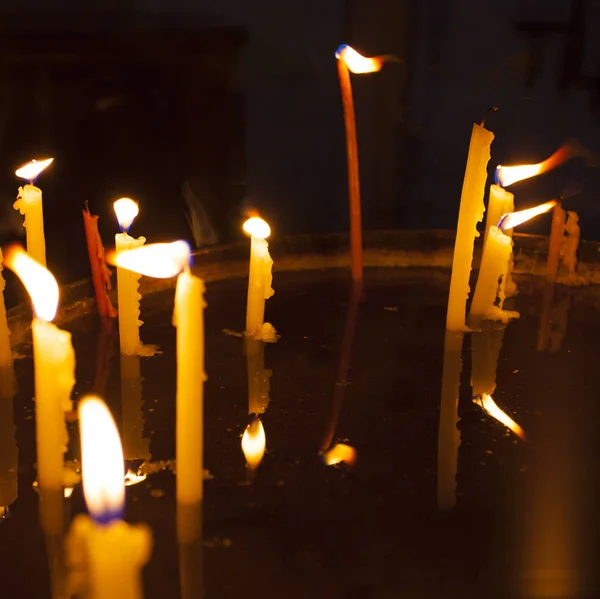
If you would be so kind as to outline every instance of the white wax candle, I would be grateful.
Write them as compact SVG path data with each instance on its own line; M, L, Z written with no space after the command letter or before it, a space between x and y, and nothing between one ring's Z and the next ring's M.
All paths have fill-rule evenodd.
M19 187L17 200L13 205L14 209L19 211L24 217L24 226L26 229L26 242L28 254L41 265L46 266L46 253L43 214L42 193L39 188L31 184L27 184L22 187Z
M138 353L141 347L139 328L143 322L139 319L140 313L140 302L141 296L138 291L140 278L139 274L123 268L117 267L118 313L120 348L121 354L130 355ZM123 251L141 247L146 241L144 237L134 238L125 233L115 235L116 251L117 255Z
M203 499L203 388L206 377L204 370L204 296L205 288L203 280L186 270L178 276L176 290L173 322L177 329L177 380L176 403L176 489L177 501L184 504L195 504Z
M502 310L505 297L504 289L513 242L511 238L496 226L491 226L485 243L477 282L470 313L470 317L475 325L482 319L501 320L506 323L512 318L518 317L518 313Z
M50 322L35 317L32 324L34 367L37 459L38 480L40 487L51 489L63 488L63 475L64 453L67 449L68 437L65 421L65 412L73 409L70 397L75 380L75 358L70 332L61 330Z
M272 267L273 263L268 248L268 242L264 239L262 239L252 236L251 241L251 247L247 303L246 326L246 333L250 335L257 335L260 331L264 323L265 300L271 297L274 293L272 286Z
M494 135L481 126L474 123L469 149L461 197L453 259L446 325L447 329L453 331L465 331L465 319L466 303L469 293L469 280L473 256L475 238L479 235L477 231L477 223L482 220L485 209L483 201L484 189L487 176L487 164L490 158L490 148Z

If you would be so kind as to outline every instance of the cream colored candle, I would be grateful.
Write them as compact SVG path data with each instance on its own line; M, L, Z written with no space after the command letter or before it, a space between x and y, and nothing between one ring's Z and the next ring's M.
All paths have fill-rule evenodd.
M443 510L452 509L456 503L456 477L458 465L458 452L461 440L458 425L458 406L460 383L460 376L462 369L462 359L463 333L456 333L446 330L444 348L444 355L438 443L438 466L437 495L438 507Z
M117 267L118 316L120 345L121 354L131 355L140 353L141 345L139 327L143 324L140 318L140 302L141 296L138 292L140 275L131 271ZM115 249L117 253L134 249L142 246L146 241L144 237L134 238L126 233L139 211L137 203L128 198L121 198L114 203L114 208L122 233L115 235Z
M2 250L0 250L0 369L10 368L12 371L12 353L10 340L10 336L4 298L4 291L6 284L4 278L1 273L4 267Z
M115 261L116 265L155 278L169 278L179 274L176 287L173 323L177 328L176 452L177 475L176 484L177 502L184 504L194 504L202 500L203 492L203 387L206 376L204 370L204 282L189 271L190 253L189 245L182 240L171 243L154 244L116 254Z
M75 380L75 357L69 332L61 330L50 322L54 318L58 306L59 292L58 285L52 273L34 260L18 246L11 246L5 253L5 264L18 275L30 294L36 315L32 324L36 426L37 464L39 486L51 489L62 489L64 476L63 472L64 454L68 441L68 435L65 423L65 412L71 410L72 406L70 397Z
M490 189L486 214L486 225L484 243L487 238L490 227L498 224L503 215L510 213L514 211L514 195L497 184L491 184ZM505 290L506 297L510 297L516 294L517 288L512 277L512 272L514 264L513 256L511 251L506 277ZM504 233L512 239L513 230L511 228Z
M17 499L18 469L18 449L15 435L16 431L13 414L13 399L15 390L14 383L14 372L12 364L0 367L0 521L6 509Z
M140 368L140 356L134 355L121 355L121 389L122 441L124 457L127 460L150 460L149 444L150 440L143 435L144 429L142 379Z
M264 220L258 217L252 217L245 222L243 226L245 232L251 235L251 245L248 288L246 322L246 334L262 339L262 330L264 323L265 301L275 293L272 287L272 268L273 262L269 253L267 238L270 234L270 227Z
M264 368L264 342L248 336L244 340L245 350L247 365L248 387L248 413L259 415L265 411L270 401L269 393L270 389L270 379L272 372Z
M82 453L83 488L88 509L92 517L81 514L74 519L66 541L68 563L71 569L71 579L80 583L71 590L90 599L139 599L143 597L141 577L141 570L151 555L152 541L149 528L143 524L129 525L120 519L124 503L123 456L119 437L113 418L102 400L89 395L80 402L79 413Z
M474 124L471 137L460 203L448 304L446 326L449 331L465 331L465 321L466 303L469 293L469 281L473 256L475 238L479 235L477 231L477 223L481 221L485 210L483 201L484 189L487 176L487 164L490 158L490 147L495 135L481 126Z
M53 162L53 158L40 161L33 160L19 168L15 173L16 176L31 181L18 189L17 201L13 204L14 209L19 211L24 217L24 226L26 230L26 242L28 254L42 266L46 266L46 255L42 195L41 189L33 185L33 180L48 166Z

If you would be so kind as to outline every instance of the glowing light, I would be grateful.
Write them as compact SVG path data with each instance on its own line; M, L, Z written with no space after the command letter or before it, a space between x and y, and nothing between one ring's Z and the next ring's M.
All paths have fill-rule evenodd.
M380 71L383 65L383 60L378 57L364 57L350 46L343 44L338 49L335 55L337 59L343 61L351 72L357 74L362 74Z
M128 231L134 219L139 213L139 204L130 198L120 198L114 202L113 207L120 227L122 231Z
M555 200L550 201L532 208L510 213L503 215L498 224L498 227L503 231L513 228L541 214L548 212L553 209L558 202Z
M357 454L356 450L352 447L346 444L338 443L322 454L323 461L328 466L335 465L343 462L350 466L355 464Z
M55 317L59 299L59 289L57 281L49 270L30 257L21 246L15 244L8 247L4 253L4 265L14 271L28 291L37 317L43 320L50 321Z
M185 267L189 265L191 253L189 243L180 240L169 243L156 243L129 250L122 251L117 254L113 251L107 254L107 261L112 264L144 275L156 278L170 278L179 274Z
M243 225L243 229L245 232L253 237L260 239L265 239L269 237L271 232L270 227L266 221L259 217L255 216L248 219Z
M71 487L64 487L64 498L69 498L71 497L74 490L74 487L70 486Z
M518 437L523 440L525 440L525 434L522 428L509 416L499 408L491 396L487 394L482 394L472 400L483 409L491 416L503 424L508 428Z
M242 437L241 447L248 465L252 470L256 469L262 460L266 449L266 435L261 420L257 417L248 425Z
M17 169L15 172L15 176L31 181L33 180L53 162L54 158L50 158L39 161L35 159Z
M498 166L495 175L496 182L502 187L506 187L516 182L527 179L546 172L555 168L568 160L577 156L585 156L587 151L575 142L569 142L561 146L552 156L537 164L512 166Z
M124 488L124 463L121 442L113 417L103 401L93 396L87 396L80 401L79 408L83 488L88 509L94 520L105 523L120 516L123 510L125 493Z
M134 473L132 470L128 470L124 478L124 484L126 487L133 486L142 482L147 479L147 474Z

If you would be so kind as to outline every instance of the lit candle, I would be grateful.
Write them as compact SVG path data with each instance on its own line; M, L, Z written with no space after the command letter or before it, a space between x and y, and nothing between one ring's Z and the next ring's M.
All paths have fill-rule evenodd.
M104 248L98 230L98 216L91 214L87 205L86 209L82 211L89 257L92 275L92 280L95 292L98 314L102 317L109 317L114 318L118 313L112 305L107 293L107 289L111 289L110 271L106 265Z
M358 153L355 114L350 72L357 74L371 73L379 71L383 67L384 57L364 57L348 45L342 44L336 52L339 79L343 106L346 138L350 226L351 248L351 264L353 281L362 281L363 275L362 240L362 231L360 189Z
M46 263L46 252L43 216L42 191L32 183L36 177L48 166L54 161L53 157L39 161L33 160L15 171L16 176L28 180L30 183L18 188L17 200L13 205L14 209L19 211L24 217L24 226L26 230L26 239L27 251L31 257L44 267Z
M462 350L464 334L446 330L444 348L444 353L440 415L438 438L438 464L437 497L438 507L443 510L452 509L456 503L456 477L458 465L458 452L461 440L458 425L458 404L460 384L460 376L462 369Z
M143 436L144 420L142 409L143 405L142 388L142 378L140 368L140 357L135 355L121 355L121 389L122 441L125 460L150 460L149 440Z
M118 297L120 350L122 354L130 355L137 354L143 355L142 345L140 340L139 327L143 324L140 320L140 302L141 296L138 291L140 275L131 271L117 267L117 285ZM129 198L121 198L114 203L114 209L122 232L115 236L115 248L118 253L140 247L145 243L145 237L134 238L128 235L128 230L139 211L138 204Z
M487 176L487 164L490 158L490 147L495 135L481 126L474 123L471 138L461 196L454 252L447 313L446 329L457 332L465 330L465 319L466 303L469 293L469 281L473 257L475 239L479 234L477 230L477 223L481 221L485 210L483 201L484 189Z
M243 434L241 444L242 449L250 475L253 475L260 464L266 450L266 437L263 425L260 418L256 417L247 426Z
M152 542L149 528L143 524L131 526L121 520L125 497L123 471L124 467L120 440L113 418L103 401L90 395L80 402L79 407L83 488L87 506L91 516L80 514L74 519L66 541L68 562L73 571L73 580L81 581L81 587L73 589L76 594L82 594L91 599L142 599L141 569L150 558Z
M265 300L273 296L274 292L272 288L272 269L273 261L269 253L267 238L270 234L270 227L264 220L258 217L252 217L245 222L243 226L244 231L251 236L251 245L248 288L246 322L246 334L267 341L273 341L274 331L272 326L268 323L264 323Z
M182 240L171 243L158 243L116 254L115 259L117 266L154 278L169 278L179 274L177 281L173 322L177 329L176 451L177 476L176 481L177 502L190 505L200 502L203 496L203 387L206 376L204 370L204 281L190 272L189 263L191 258L189 245Z
M247 365L248 387L248 413L259 415L265 411L269 403L270 379L272 372L264 368L264 342L247 335L244 340Z
M533 208L504 215L497 226L491 226L484 247L479 274L471 308L470 316L475 326L479 326L482 319L498 320L505 322L520 315L516 312L504 311L503 306L505 295L504 290L513 241L504 231L523 223L538 215L549 211L556 205L554 200Z
M4 267L3 263L4 261L2 251L0 249L0 369L12 368L12 353L10 339L10 333L9 329L4 298L4 291L6 284L4 278L1 273Z
M68 435L65 423L65 412L72 410L70 395L75 381L75 357L69 332L60 329L51 323L57 311L59 296L58 284L52 273L33 259L20 246L9 246L5 253L5 264L19 276L31 298L35 314L32 325L35 390L36 436L38 481L40 486L52 490L62 489L64 477L63 469L64 455L68 441Z

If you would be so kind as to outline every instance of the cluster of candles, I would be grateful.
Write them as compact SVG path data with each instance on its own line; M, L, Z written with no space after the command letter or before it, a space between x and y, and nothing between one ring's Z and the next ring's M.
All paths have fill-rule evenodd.
M514 196L504 188L521 179L540 174L570 156L564 148L542 164L497 168L497 182L490 187L481 264L470 310L469 329L466 325L466 307L477 227L484 214L483 196L493 134L480 125L474 124L461 199L448 305L440 424L438 497L441 508L454 506L457 450L460 441L456 421L463 335L470 330L482 332L472 346L480 349L473 361L473 393L480 406L523 437L523 431L494 404L495 368L504 329L491 328L485 323L515 319L519 314L502 309L505 297L517 292L512 277L513 227L539 214L554 210L547 278L554 281L560 256L569 269L575 269L578 234L576 214L568 218L557 200L514 213ZM145 237L133 238L127 233L139 211L136 201L123 197L113 204L121 230L115 237L115 251L106 255L98 230L98 218L85 209L83 216L98 313L104 319L118 318L121 358L122 387L129 394L139 394L139 356L152 356L157 348L140 341L140 277L177 278L173 323L177 330L176 434L176 497L183 514L190 513L203 499L203 413L204 357L204 282L191 271L191 250L185 241L145 245ZM32 329L35 384L38 483L43 504L42 524L47 532L59 533L64 488L64 455L68 439L64 415L72 409L71 394L75 381L75 357L69 333L52 324L58 308L59 288L46 263L41 190L32 182L53 159L30 162L15 173L30 182L20 188L15 206L24 216L27 250L15 245L6 249L2 263L16 273L30 294L34 310ZM71 566L82 574L80 588L93 598L141 597L140 569L150 556L151 536L148 527L126 525L122 519L124 500L124 450L109 409L99 397L87 396L79 402L83 488L90 515L75 518L66 542ZM248 365L249 413L256 416L244 431L241 445L250 471L257 469L266 448L265 432L259 417L267 406L269 372L264 369L264 343L278 338L273 326L264 322L265 300L272 296L272 260L268 250L269 224L255 215L242 226L251 238L249 277L244 341ZM357 141L349 73L377 72L391 56L365 58L345 44L336 51L347 134L352 276L355 283L347 318L351 323L358 308L363 272ZM0 366L4 372L12 368L11 347L3 297L0 302ZM321 449L326 464L354 460L355 449L342 444L330 447L334 430L329 431ZM118 315L107 294L111 281L107 261L117 267ZM347 327L339 377L344 378L354 327ZM146 458L148 449L124 438L125 456ZM12 396L12 388L0 389L3 397ZM178 521L178 531L195 529ZM565 230L571 242L564 246ZM0 292L5 282L0 276ZM0 497L0 505L10 503Z

